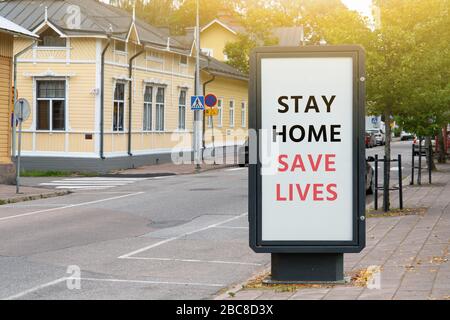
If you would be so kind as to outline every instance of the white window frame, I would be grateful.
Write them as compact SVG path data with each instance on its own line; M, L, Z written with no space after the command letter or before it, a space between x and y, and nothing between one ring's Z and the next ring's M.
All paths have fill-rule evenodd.
M128 45L126 41L116 40L114 40L114 53L116 53L120 55L127 55L128 51ZM116 43L118 43L119 42L123 42L125 47L125 51L119 50L116 48Z
M234 99L230 99L229 104L229 126L230 128L234 128L235 126L235 103Z
M189 63L189 60L187 56L181 55L179 57L179 62L180 66L182 66L187 67ZM182 58L185 58L186 59L186 63L184 63L180 60L182 60Z
M144 94L143 99L144 97L143 114L143 131L146 132L151 132L153 129L153 102L154 90L154 86L146 84L144 87ZM151 96L151 100L146 102L145 97L145 93L148 87L149 89L150 87ZM148 119L145 118L146 113L145 110L147 109L147 116L150 118Z
M178 105L178 130L186 130L186 113L187 97L187 93L188 95L187 89L183 88L179 90ZM180 103L180 99L183 91L185 95L184 100L184 104ZM183 123L181 123L181 120L183 120Z
M218 121L217 125L218 127L222 127L223 125L223 105L224 99L222 98L218 98L218 102L217 106L218 110Z
M247 125L245 124L247 123L246 118L247 115L246 108L247 103L244 101L242 101L241 104L241 126L242 128L246 128Z
M112 130L114 133L118 133L125 132L126 130L125 118L126 116L125 112L126 104L125 106L126 94L126 87L127 87L125 82L119 82L119 81L114 83L113 97L112 120ZM118 123L114 124L114 107L115 103L118 103L120 107L120 103L122 103L123 109L123 117L122 115L123 121L123 125L122 130L114 129L114 126L118 127L120 117L117 117L116 122ZM120 84L124 86L124 95L123 100L116 100L115 97L115 93L116 87ZM120 108L119 108L118 112L120 112Z
M146 59L147 61L151 61L161 63L165 62L164 61L164 57L162 53L154 50L148 50L146 54Z
M49 131L56 132L63 132L67 131L67 109L68 111L67 104L67 98L68 94L67 89L67 79L37 79L36 82L36 88L35 86L36 94L36 122L35 127L36 125L36 131L41 131L45 132ZM64 98L39 98L39 82L52 82L50 81L64 82ZM53 101L64 101L64 129L60 130L60 129L53 130ZM38 113L39 105L38 101L49 101L49 129L38 129L38 123L39 125L38 117Z
M165 109L166 97L165 99L166 91L166 87L162 86L158 86L154 88L156 89L155 99L155 131L160 132L164 132L165 130ZM159 88L163 90L163 101L162 103L157 100ZM161 116L160 109L162 109L162 118L161 120Z

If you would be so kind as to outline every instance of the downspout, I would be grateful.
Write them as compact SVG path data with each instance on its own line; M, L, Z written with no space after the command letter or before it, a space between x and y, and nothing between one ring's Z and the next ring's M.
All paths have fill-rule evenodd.
M13 100L13 109L14 107L18 97L17 96L17 61L19 57L20 56L35 46L39 40L34 40L32 44L28 46L13 56L13 83L14 87ZM16 142L16 126L15 124L16 120L14 114L15 114L13 111L12 120L12 141L11 146L12 152L12 156L15 156L16 148L15 146Z
M128 155L131 156L133 155L131 151L132 137L132 89L132 85L133 65L133 61L139 56L146 51L143 49L131 57L129 61L129 99L128 126Z
M101 159L105 159L104 152L104 88L105 66L105 57L107 49L110 47L111 43L111 38L109 38L108 41L107 45L105 47L102 52L101 59L101 98L100 107L100 157Z
M206 125L205 121L206 119L205 112L203 112L203 125L202 148L202 160L204 160L204 151L206 146L205 141L205 133ZM213 82L216 78L216 76L212 74L205 70L204 71L206 72L213 77L209 80L203 83L203 95L207 94L206 93L206 89L207 85ZM213 143L214 145L214 141L213 140ZM214 136L213 139L214 140Z

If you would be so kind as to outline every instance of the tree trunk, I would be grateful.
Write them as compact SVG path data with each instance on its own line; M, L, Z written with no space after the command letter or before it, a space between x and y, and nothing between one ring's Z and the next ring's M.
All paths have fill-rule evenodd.
M384 196L384 207L385 211L389 211L390 207L390 197L389 193L390 181L390 164L389 160L391 159L391 136L392 138L391 129L391 114L389 108L385 113L385 147L384 145L385 153L385 159L388 161L384 163L384 178L383 182Z
M438 137L439 141L439 153L438 162L441 163L446 163L446 153L445 148L444 133L443 135L444 129L440 129Z
M426 157L427 161L427 166L430 166L432 171L434 171L436 170L436 166L434 161L432 145L431 138L432 137L428 136L425 139L425 147L427 151L427 155L429 156ZM428 155L429 150L431 150L431 155L432 156Z

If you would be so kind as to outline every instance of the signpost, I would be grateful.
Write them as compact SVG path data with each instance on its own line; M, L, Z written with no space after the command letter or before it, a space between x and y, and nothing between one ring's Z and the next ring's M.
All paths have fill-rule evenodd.
M19 194L20 192L20 174L21 166L20 168L21 152L22 130L22 123L28 119L31 111L29 103L26 99L21 98L16 101L14 108L14 118L19 122L18 145L18 149L16 167L16 193Z
M268 281L273 283L322 282L344 282L343 265L343 253L361 252L365 245L365 150L363 141L365 129L365 109L364 105L365 87L364 52L360 46L305 46L301 47L272 47L255 49L251 56L250 89L250 128L257 132L257 143L250 142L250 152L258 152L258 163L250 163L249 176L249 200L250 246L255 252L272 253L272 278ZM252 149L252 144L256 146L257 151Z

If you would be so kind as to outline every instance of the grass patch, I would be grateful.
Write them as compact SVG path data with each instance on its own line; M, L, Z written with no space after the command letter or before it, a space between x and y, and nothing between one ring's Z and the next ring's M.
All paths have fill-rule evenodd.
M50 170L46 171L34 170L27 170L21 172L21 177L62 177L75 176L88 177L97 176L97 174L95 173L86 173L70 171L54 171Z
M419 207L421 208L411 208L397 209L393 209L387 212L385 212L382 210L375 210L373 209L367 210L366 215L367 218L371 218L390 217L396 217L413 215L417 215L424 216L427 211L427 208L423 207Z

